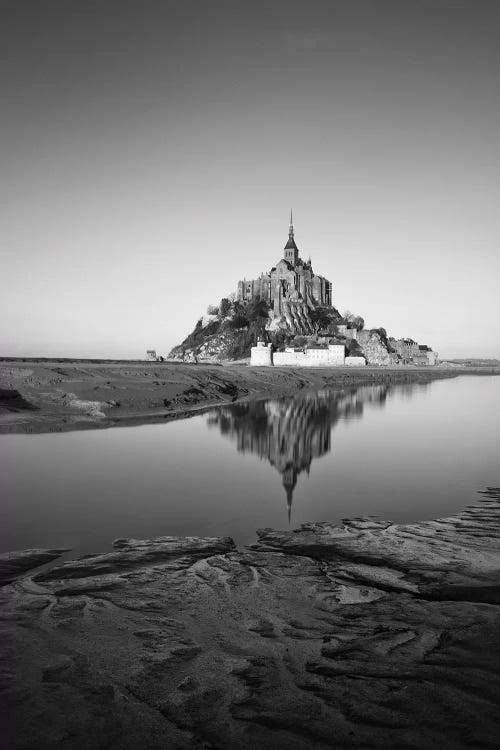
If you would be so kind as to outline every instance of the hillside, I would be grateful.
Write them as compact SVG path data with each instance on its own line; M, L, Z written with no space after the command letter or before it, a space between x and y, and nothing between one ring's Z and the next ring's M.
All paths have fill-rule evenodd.
M287 347L322 347L334 342L345 344L348 352L356 356L364 356L368 364L383 365L397 364L398 358L388 340L384 329L363 330L363 319L352 315L342 316L334 306L316 306L312 309L300 309L299 315L290 310L286 316L276 317L267 303L258 299L243 305L237 301L223 298L218 306L210 307L208 313L197 321L194 330L168 354L168 359L189 362L215 362L244 359L250 357L250 350L259 339L272 343L275 350L283 350ZM358 340L346 337L345 327L355 330Z

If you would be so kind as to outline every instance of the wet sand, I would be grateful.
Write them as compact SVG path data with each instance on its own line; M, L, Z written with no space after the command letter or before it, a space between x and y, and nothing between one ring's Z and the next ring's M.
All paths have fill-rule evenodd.
M231 364L226 366L154 363L26 360L21 361L0 361L0 432L34 433L100 428L156 422L189 416L214 405L257 397L291 395L304 388L336 387L340 388L365 384L418 383L465 374L499 374L500 370L452 368L252 368L242 365Z

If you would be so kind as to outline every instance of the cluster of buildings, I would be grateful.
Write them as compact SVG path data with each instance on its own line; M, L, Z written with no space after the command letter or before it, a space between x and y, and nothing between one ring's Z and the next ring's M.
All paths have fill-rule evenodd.
M305 348L297 348L289 347L282 351L273 351L273 345L259 340L256 346L252 347L250 365L255 366L297 366L301 367L362 366L367 364L432 366L437 364L438 354L426 345L420 345L408 339L395 340L389 338L389 345L395 351L391 352L383 351L384 358L380 359L379 350L372 358L369 339L372 333L362 331L358 337L362 343L367 336L366 351L363 356L351 356L346 354L347 350L345 344L330 344L326 346L309 346ZM376 347L380 349L380 344L377 340Z
M405 338L397 340L390 338L389 343L392 348L398 355L400 364L411 364L429 366L437 365L438 360L438 353L434 351L426 345L421 345L409 338Z
M305 335L317 334L318 328L310 314L319 307L332 307L332 284L328 279L314 273L310 257L306 262L301 259L294 237L293 217L291 213L288 240L284 248L282 259L267 273L262 273L256 280L239 280L235 299L244 306L258 299L265 301L270 306L268 331L283 329ZM306 348L287 348L283 351L273 351L272 345L260 341L251 350L251 366L362 366L366 364L394 365L399 364L432 365L437 364L437 353L425 345L420 345L410 339L389 339L388 345L384 335L383 340L373 331L358 331L356 327L346 323L337 325L337 337L343 341L320 345L311 342ZM357 351L364 356L345 356L351 341L358 341Z

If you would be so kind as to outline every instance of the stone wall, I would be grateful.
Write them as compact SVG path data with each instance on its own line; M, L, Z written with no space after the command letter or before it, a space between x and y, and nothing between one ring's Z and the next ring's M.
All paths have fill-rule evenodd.
M304 351L296 351L292 349L285 350L285 352L275 352L273 355L273 362L275 366L310 366L314 367L335 366L340 366L344 365L345 359L345 347L342 345L331 345L326 349L307 349Z
M416 342L411 339L403 339L395 340L390 340L391 345L400 356L404 359L410 360L419 353L419 346Z
M345 365L348 366L365 366L366 364L364 357L349 356L345 358Z
M338 335L345 337L347 341L352 340L357 340L357 329L353 327L350 327L345 324L342 324L337 326Z
M340 366L344 365L345 359L345 349L344 345L329 345L327 349L312 348L304 350L287 349L283 352L272 352L272 345L259 341L256 346L251 348L251 353L250 366L278 366L323 367Z
M413 361L416 365L433 366L437 364L438 356L437 352L430 350L422 351L417 355L413 357Z

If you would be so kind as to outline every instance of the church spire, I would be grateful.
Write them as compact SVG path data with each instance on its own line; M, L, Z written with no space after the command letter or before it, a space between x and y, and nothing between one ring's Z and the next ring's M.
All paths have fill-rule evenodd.
M298 261L298 254L299 252L295 242L294 237L293 215L291 210L290 215L290 220L288 241L287 242L284 249L285 251L284 258L295 267Z

